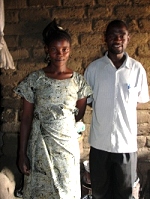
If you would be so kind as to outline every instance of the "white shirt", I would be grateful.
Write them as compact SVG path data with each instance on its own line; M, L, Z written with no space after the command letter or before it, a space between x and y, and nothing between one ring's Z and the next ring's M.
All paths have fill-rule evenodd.
M110 59L108 57L106 52L104 57L96 60L89 65L85 72L85 77L87 81L93 90L93 99L92 97L88 99L88 103L92 102L93 112L90 133L89 141L91 146L98 149L110 152L119 153L126 153L133 152L137 151L137 116L136 112L137 102L144 103L149 101L149 97L147 81L146 73L142 65L137 61L129 57L127 53L125 53L126 59L121 67L117 70Z

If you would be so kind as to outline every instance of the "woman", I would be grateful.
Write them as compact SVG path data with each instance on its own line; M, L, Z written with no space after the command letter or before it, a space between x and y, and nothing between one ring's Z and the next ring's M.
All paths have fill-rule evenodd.
M85 110L87 98L91 93L91 89L87 84L82 75L78 74L67 67L67 63L71 49L71 39L69 34L56 25L55 19L43 30L43 38L45 45L45 49L48 65L44 68L32 73L24 80L19 84L15 91L24 98L23 113L21 123L19 159L19 167L22 173L25 174L24 190L23 197L25 199L79 199L81 195L80 190L80 169L79 165L80 155L75 123L83 117Z

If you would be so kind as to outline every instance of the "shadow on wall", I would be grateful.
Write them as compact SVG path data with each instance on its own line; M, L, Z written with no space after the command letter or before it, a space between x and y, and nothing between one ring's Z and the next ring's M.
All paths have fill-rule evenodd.
M21 198L22 194L23 175L19 172L17 166L16 161L17 163L16 157L12 156L11 158L9 155L5 155L3 152L4 142L4 138L6 134L1 131L1 127L0 129L0 172L0 199L10 199ZM0 128L2 123L1 117L2 111L3 113L3 108L1 105L1 99L0 102ZM7 144L7 148L10 148L11 151L11 147L8 147L12 143L12 139L9 139L9 143L8 141ZM2 96L1 92L0 93L0 97L2 100ZM1 84L0 86L0 91L1 91ZM10 152L13 153L13 151ZM15 197L16 196L18 197Z
M2 154L2 149L1 151L3 143L2 136L3 138L3 132L1 132L1 127L0 129L0 157ZM0 119L1 117L2 111L1 100L0 101ZM1 87L1 83L0 86L0 99L2 99L1 90L2 90ZM1 118L0 120L0 128L1 126ZM0 77L1 75L1 70L0 72Z
M137 169L138 176L140 180L140 199L150 199L150 160L146 158L142 157L141 156L138 160Z
M3 153L2 152L3 140L2 138L4 133L0 131L0 157L1 157Z

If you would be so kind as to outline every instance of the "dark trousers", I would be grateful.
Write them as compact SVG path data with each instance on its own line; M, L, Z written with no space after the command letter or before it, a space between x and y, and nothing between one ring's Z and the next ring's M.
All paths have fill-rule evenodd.
M137 167L137 153L112 153L96 149L92 147L91 147L90 151L90 155L89 159L90 163L90 174L91 178L92 196L93 199L131 199L132 197L132 187L137 177L136 169Z

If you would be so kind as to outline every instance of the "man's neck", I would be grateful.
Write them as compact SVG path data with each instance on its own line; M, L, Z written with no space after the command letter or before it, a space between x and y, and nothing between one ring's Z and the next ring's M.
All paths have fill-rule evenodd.
M115 55L108 52L108 56L111 61L112 61L114 65L117 69L120 68L121 64L122 65L126 58L126 55L124 53Z

